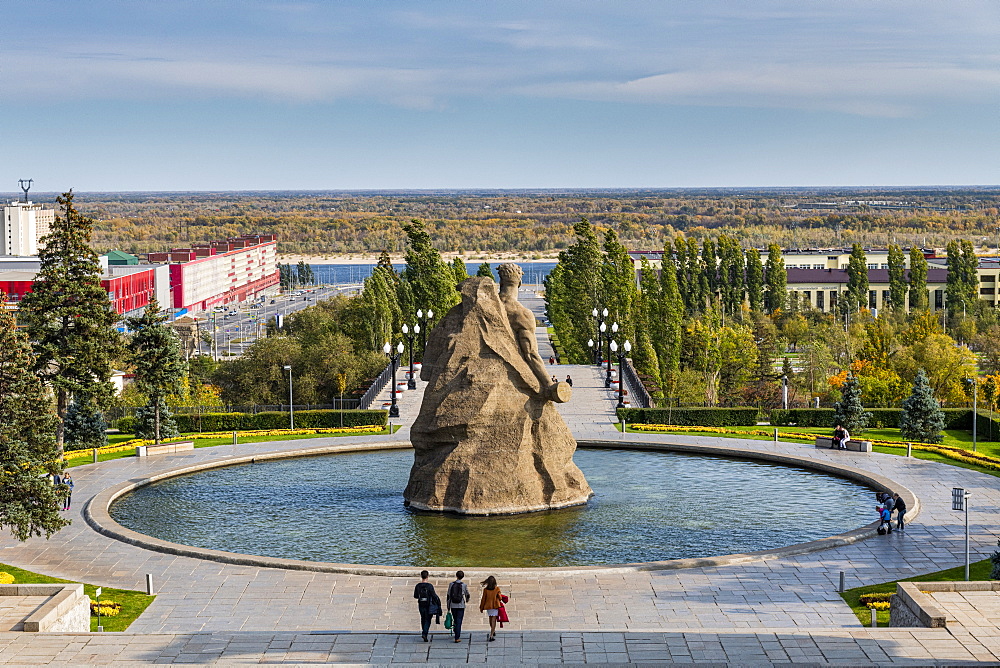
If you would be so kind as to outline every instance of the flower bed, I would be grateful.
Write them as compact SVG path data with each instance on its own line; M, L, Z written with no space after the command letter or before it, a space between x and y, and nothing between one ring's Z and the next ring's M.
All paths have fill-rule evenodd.
M5 572L0 572L0 585L11 584L15 582L15 578L9 573Z
M121 604L117 602L108 600L101 601L99 603L91 599L90 603L91 615L93 616L110 617L118 616L121 611Z
M324 434L363 434L382 431L384 427L377 425L367 425L358 427L296 429L281 429L236 431L237 437L278 436ZM138 446L145 446L154 444L154 440L146 439L132 439L119 444L97 449L98 455L123 452L133 450ZM232 431L195 434L184 436L179 440L215 439L232 437ZM64 452L64 460L69 460L92 457L93 450L74 450ZM179 439L169 439L168 442Z

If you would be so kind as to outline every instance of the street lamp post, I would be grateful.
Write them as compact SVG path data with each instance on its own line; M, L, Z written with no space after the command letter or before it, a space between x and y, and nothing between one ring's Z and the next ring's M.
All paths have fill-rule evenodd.
M289 388L289 398L290 406L289 404L290 429L294 429L294 413L293 396L292 373L292 368L290 365L286 365L282 368L288 372L289 380L288 384Z
M388 417L393 418L399 417L399 411L396 394L396 372L401 355L404 349L404 345L401 341L394 350L390 343L386 342L383 347L384 353L389 357L392 370L391 393L391 405L389 410Z
M416 390L416 384L414 374L414 335L420 333L421 329L419 324L415 325L413 329L413 333L410 333L409 325L403 324L402 331L408 340L410 370L407 385L408 390Z
M618 373L618 400L616 408L625 408L624 397L623 366L625 358L632 348L630 341L625 340L622 351L618 353L618 344L614 341L611 342L611 351L617 355L619 368Z
M421 335L421 361L426 351L426 335L428 323L433 317L433 311L429 307L426 312L426 319L424 316L424 312L422 309L418 309L417 314L418 319L422 328Z
M619 327L618 322L613 322L611 329L612 334L610 334L606 337L608 341L608 352L606 372L605 385L606 388L610 388L612 379L612 368L611 351L612 337L617 334Z
M969 501L970 493L963 488L953 488L952 492L953 510L965 510L965 579L967 582L970 578L970 551L969 528Z
M595 364L600 368L603 364L603 355L605 334L607 330L607 323L602 321L599 326L597 344L595 350Z
M602 366L601 353L603 349L602 342L602 334L607 330L603 320L608 316L608 311L605 307L602 312L595 307L592 311L592 316L596 319L597 333L597 346L593 348L594 356L594 364L597 366Z

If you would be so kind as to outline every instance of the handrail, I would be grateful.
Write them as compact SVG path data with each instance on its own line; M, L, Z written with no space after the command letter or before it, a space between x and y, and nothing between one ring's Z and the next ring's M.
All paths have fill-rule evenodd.
M382 371L359 400L359 408L364 410L369 408L375 399L390 381L393 374L393 364L390 362Z
M633 407L648 408L652 407L653 403L650 395L641 381L632 363L631 359L625 357L624 362L621 366L622 370L623 379L630 392Z

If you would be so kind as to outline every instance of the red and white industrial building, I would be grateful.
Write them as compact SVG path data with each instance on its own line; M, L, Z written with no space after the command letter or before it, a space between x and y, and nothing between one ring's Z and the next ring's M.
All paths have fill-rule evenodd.
M101 256L104 272L101 282L115 311L123 315L145 308L153 294L163 309L172 309L175 316L204 311L217 306L250 300L267 293L276 292L279 284L276 253L276 235L267 235L248 235L161 253L150 253L144 262L123 252L116 255L132 258L127 263L117 264L107 256ZM0 290L7 295L7 302L16 304L30 289L39 265L38 257L0 256Z

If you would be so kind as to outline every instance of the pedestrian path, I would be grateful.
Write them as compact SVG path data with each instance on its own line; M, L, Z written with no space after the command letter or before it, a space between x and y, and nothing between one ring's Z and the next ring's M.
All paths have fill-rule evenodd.
M300 571L236 565L154 552L109 538L91 529L78 510L97 493L123 482L182 465L247 454L294 450L326 444L387 442L404 436L418 409L423 383L404 393L400 402L402 431L394 436L337 438L222 446L162 457L128 458L74 468L76 509L68 514L74 523L51 538L19 542L0 536L0 561L58 577L113 587L143 590L146 574L152 574L158 597L126 634L85 635L0 633L0 663L204 662L220 661L285 662L596 662L857 662L997 660L1000 643L989 628L958 636L943 630L865 630L835 591L842 570L850 586L876 583L959 565L964 555L964 517L950 509L951 487L969 488L976 500L970 513L973 559L984 558L997 547L996 510L1000 503L1000 479L953 466L889 455L829 451L791 443L729 439L724 444L737 449L798 455L872 471L902 483L920 498L921 512L906 531L818 552L733 565L657 571L512 572L501 579L505 589L514 593L510 606L512 621L496 643L484 643L485 623L475 615L467 622L471 643L419 642L412 593L415 578ZM599 369L590 365L557 365L551 372L574 377L573 399L558 408L578 439L624 439L612 424L615 403ZM646 443L715 444L719 438L629 433L628 440ZM820 499L811 499L803 515L822 511ZM470 566L466 570L471 583L487 575ZM434 584L441 591L447 580L436 577Z

